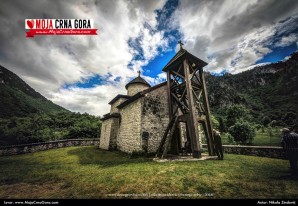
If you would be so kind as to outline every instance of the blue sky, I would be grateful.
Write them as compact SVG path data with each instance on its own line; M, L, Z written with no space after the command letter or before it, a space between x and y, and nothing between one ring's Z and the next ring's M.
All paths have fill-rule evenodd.
M260 60L256 62L256 64L261 63L266 63L268 62L273 63L284 60L286 56L287 57L290 56L293 52L297 51L297 44L295 43L293 43L289 45L290 46L274 48L270 53L266 55Z
M182 40L185 49L208 63L204 70L217 75L227 72L234 74L244 71L257 64L281 61L297 50L298 38L298 1L286 0L239 1L235 0L199 0L138 0L134 1L126 0L62 1L14 0L3 0L0 6L0 25L3 29L0 33L1 48L0 55L0 64L14 72L27 82L33 88L52 101L72 111L85 112L96 115L102 115L110 111L107 103L118 94L126 94L125 85L138 75L138 70L142 71L142 76L153 86L165 80L165 75L161 70L175 54L178 48L177 44L178 40ZM29 39L25 37L24 20L28 18L85 18L94 19L95 27L99 29L97 36L41 36Z

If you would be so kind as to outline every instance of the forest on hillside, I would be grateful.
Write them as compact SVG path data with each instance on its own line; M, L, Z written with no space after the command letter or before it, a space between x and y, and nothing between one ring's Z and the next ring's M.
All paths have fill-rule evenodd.
M251 117L247 120L253 124L268 125L271 121L275 125L281 127L289 127L290 129L298 131L298 94L297 90L298 86L298 52L296 52L286 61L260 66L254 68L234 75L227 73L221 76L213 75L209 73L205 74L210 104L212 113L218 118L222 118L225 122L228 116L227 111L234 105L241 105L246 108Z
M34 113L24 117L0 118L0 146L42 142L57 140L67 139L90 138L99 138L100 136L101 123L99 118L85 113L84 114L68 112L58 112L49 114L43 113Z
M89 138L99 138L101 125L100 118L85 113L83 114L71 112L60 106L55 104L30 87L27 83L14 73L0 65L0 146L43 142L66 139Z

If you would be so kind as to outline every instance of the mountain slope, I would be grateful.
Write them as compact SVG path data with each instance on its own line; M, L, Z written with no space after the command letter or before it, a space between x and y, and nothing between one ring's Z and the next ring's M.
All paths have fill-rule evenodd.
M62 107L55 104L49 100L44 97L33 89L14 73L8 70L2 66L0 66L0 118L7 118L15 116L26 116L32 113L49 113L53 112L68 111Z
M234 104L241 104L249 108L255 121L261 123L263 117L267 116L272 120L277 120L282 125L288 125L293 126L295 121L297 125L298 97L298 52L296 52L286 61L260 66L255 68L235 75L225 74L222 76L215 76L208 73L205 75L212 111L218 114L222 114L226 108Z

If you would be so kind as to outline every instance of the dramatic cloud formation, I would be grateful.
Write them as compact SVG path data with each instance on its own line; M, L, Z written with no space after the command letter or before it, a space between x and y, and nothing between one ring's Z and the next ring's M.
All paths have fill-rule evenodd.
M124 86L130 78L136 75L138 70L158 54L157 50L159 46L165 47L167 43L163 38L163 32L150 33L144 26L144 22L153 26L157 25L154 10L162 8L164 1L113 1L109 0L92 2L74 1L30 1L30 3L19 0L20 1L6 1L1 3L1 19L0 26L6 29L0 33L1 49L1 63L19 75L35 89L56 103L74 111L87 112L94 114L102 114L109 110L107 102L118 93L125 93ZM24 35L24 22L25 18L90 18L95 20L95 27L99 28L99 36L78 36L36 37L32 39L26 39ZM103 76L106 80L104 85L100 83L91 89L72 87L63 90L62 85L83 82L97 74ZM131 67L127 67L136 52L128 44L128 39L137 37L142 34L141 48L144 52L145 60L131 61ZM118 78L120 80L115 84L114 80Z
M186 43L188 50L201 57L201 58L210 62L208 70L218 72L224 70L234 73L240 72L264 57L268 53L272 52L273 42L280 38L279 42L274 45L277 46L288 46L297 40L297 30L298 18L297 14L298 10L298 2L289 0L281 1L275 0L253 1L233 1L229 0L221 1L203 1L187 0L182 2L177 9L173 18L177 27L183 35L183 39Z
M108 102L119 93L126 94L125 84L137 75L138 70L143 71L143 76L152 86L165 80L165 74L160 71L165 64L164 59L170 59L177 50L177 40L181 38L185 44L186 49L209 63L206 70L218 73L224 71L236 73L249 69L254 64L274 61L265 57L274 53L278 50L283 49L283 56L274 60L281 60L289 55L290 51L296 50L298 45L298 1L286 0L258 0L243 1L229 0L221 1L203 0L199 1L195 0L101 0L91 1L77 0L73 1L43 0L2 0L0 8L0 42L1 46L0 57L0 64L17 74L36 90L54 102L70 110L98 115L103 115L109 111ZM38 36L31 39L25 37L24 20L28 18L86 18L93 19L99 31L97 36Z

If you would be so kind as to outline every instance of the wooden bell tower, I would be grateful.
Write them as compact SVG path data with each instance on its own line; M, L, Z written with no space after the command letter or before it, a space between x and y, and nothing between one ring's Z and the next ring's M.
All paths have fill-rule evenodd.
M157 157L160 153L162 158L167 154L169 150L174 151L172 150L178 151L178 146L182 147L179 143L180 137L178 127L180 121L186 124L187 144L185 149L191 151L193 158L200 158L202 149L199 143L199 135L198 126L201 124L207 140L209 155L214 155L213 148L213 138L210 111L205 81L203 71L203 67L207 65L207 63L191 54L182 47L183 43L179 40L180 49L162 70L167 73L167 86L169 114L169 123L165 131L156 155Z

